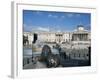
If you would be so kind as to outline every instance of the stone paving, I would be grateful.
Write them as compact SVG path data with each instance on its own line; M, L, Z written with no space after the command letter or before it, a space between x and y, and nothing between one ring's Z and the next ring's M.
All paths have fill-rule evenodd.
M32 63L32 62L28 64L27 63L24 67L24 69L37 69L42 68L46 68L46 64L42 62L37 61L36 63Z

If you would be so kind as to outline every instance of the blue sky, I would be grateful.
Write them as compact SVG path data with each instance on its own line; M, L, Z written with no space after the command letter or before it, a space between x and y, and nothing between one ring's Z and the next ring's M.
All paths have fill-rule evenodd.
M89 13L83 13L67 12L59 12L45 11L41 11L27 10L23 10L23 23L24 31L29 31L31 32L33 30L50 31L65 31L63 32L68 31L72 31L76 29L79 24L83 25L85 28L86 29L90 30L91 22L91 14Z

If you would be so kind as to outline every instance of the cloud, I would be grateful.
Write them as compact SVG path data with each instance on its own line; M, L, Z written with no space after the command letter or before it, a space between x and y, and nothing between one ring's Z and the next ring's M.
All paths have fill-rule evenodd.
M49 13L48 17L52 17L51 13L50 15Z
M33 28L33 26L29 26L25 24L23 26L23 30L26 31L31 32Z
M33 13L33 14L42 15L44 13L40 11L36 11L34 12Z
M48 31L46 32L50 31L49 27L45 27L37 26L29 26L25 24L23 24L23 30L27 32L31 32L35 30L36 31Z
M66 17L64 15L60 17L63 19Z
M61 30L57 30L57 32L61 32Z
M50 31L49 28L39 27L38 26L37 30L42 31Z
M82 15L77 13L77 14L72 13L68 13L68 14L65 15L70 18L75 17L80 17Z
M48 14L48 17L51 18L58 18L58 16L56 15Z
M76 17L80 17L82 15L80 14L76 14Z
M60 16L59 19L60 21L66 18L66 16L64 15Z
M48 14L49 19L50 18L55 18L55 19L59 18L57 19L62 20L66 18L66 17L69 18L76 17L80 17L82 15L80 14L76 13L78 14L72 13L66 13L65 15L59 16L51 14Z
M70 13L66 14L67 16L68 17L70 18L74 16L74 14Z

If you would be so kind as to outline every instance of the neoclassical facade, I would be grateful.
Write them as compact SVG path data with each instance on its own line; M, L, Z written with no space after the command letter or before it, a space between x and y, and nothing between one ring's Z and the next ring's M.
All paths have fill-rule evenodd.
M83 29L85 28L81 25L78 25L76 30L75 30L71 32L53 32L39 31L28 32L24 32L24 34L23 35L28 37L29 44L31 45L33 40L34 40L34 33L36 33L38 37L38 41L43 42L53 43L57 43L62 44L62 43L77 44L83 44L90 45L91 43L91 35L90 31Z

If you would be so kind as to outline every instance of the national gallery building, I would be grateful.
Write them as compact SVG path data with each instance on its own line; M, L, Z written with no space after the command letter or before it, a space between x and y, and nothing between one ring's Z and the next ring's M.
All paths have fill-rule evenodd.
M85 29L83 25L78 25L76 30L69 32L53 32L39 31L28 32L24 32L23 36L27 38L28 40L28 44L31 45L33 40L34 40L34 33L38 35L37 36L39 42L53 43L66 44L64 43L69 44L75 44L73 45L77 44L75 45L79 44L77 45L82 44L90 46L91 44L91 32Z

